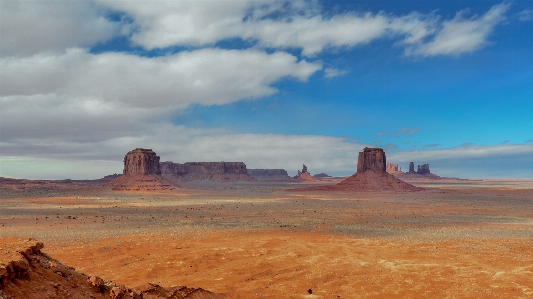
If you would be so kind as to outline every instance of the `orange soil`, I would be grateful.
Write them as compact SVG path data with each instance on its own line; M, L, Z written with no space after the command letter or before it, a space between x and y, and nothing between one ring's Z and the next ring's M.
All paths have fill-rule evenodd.
M227 293L256 294L263 298L305 298L311 288L314 298L523 298L533 296L533 239L512 239L430 242L407 242L372 239L356 239L344 236L318 233L297 233L274 231L262 232L244 231L222 232L200 234L126 236L89 242L83 242L74 247L59 247L47 252L83 272L105 277L113 277L114 281L133 286L148 281L164 285L184 284L195 287L202 287L216 293Z
M529 182L505 183L464 182L458 183L434 182L420 185L426 190L412 193L284 192L290 186L279 184L229 185L206 190L179 188L172 192L159 193L111 192L100 189L76 191L49 193L40 196L31 191L5 193L0 221L0 236L19 235L34 236L45 243L44 252L79 271L133 287L143 285L148 281L166 286L181 285L203 288L213 292L262 298L533 298L533 184Z

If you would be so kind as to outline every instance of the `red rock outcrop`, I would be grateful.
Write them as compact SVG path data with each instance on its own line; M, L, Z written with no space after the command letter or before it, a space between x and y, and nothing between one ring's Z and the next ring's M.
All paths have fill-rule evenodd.
M302 181L319 181L319 179L312 176L311 175L307 170L307 166L304 164L303 163L302 171L298 171L298 174L293 178Z
M137 149L128 152L124 158L124 163L123 174L105 185L104 186L110 187L114 190L127 191L146 191L169 190L175 189L177 187L163 178L161 174L160 166L159 162L160 158L155 152L150 149L135 148Z
M422 190L423 189L411 185L398 179L386 172L386 157L382 148L364 148L363 152L359 152L357 171L356 173L334 186L319 186L307 188L294 189L291 191L353 191L357 192L362 191L382 191L405 192L409 192Z
M213 299L226 298L225 294L216 294L200 288L190 288L183 286L174 286L165 288L158 285L149 283L145 286L139 288L131 289L121 284L114 283L95 276L89 276L78 272L73 268L66 266L42 252L43 243L32 240L24 240L12 238L0 238L0 243L4 247L10 244L12 248L25 246L15 254L13 260L6 260L4 251L0 256L5 261L0 267L0 298L21 299L38 299L45 298L68 299L74 298L79 299L178 299Z
M358 160L357 172L363 173L368 170L372 170L375 172L381 173L386 172L386 158L383 149L379 148L369 148L365 147L363 151L359 153Z
M161 174L159 163L160 157L156 155L156 153L150 149L137 148L125 154L124 161L124 166L123 175L144 175L155 174L157 175Z

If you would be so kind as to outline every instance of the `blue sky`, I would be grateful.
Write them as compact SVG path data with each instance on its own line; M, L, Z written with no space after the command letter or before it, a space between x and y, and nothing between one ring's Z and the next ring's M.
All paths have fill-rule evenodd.
M324 172L335 175L347 175L355 172L357 152L367 145L385 148L389 162L397 163L405 169L410 161L420 164L429 163L433 172L442 176L471 177L533 177L533 4L529 1L281 1L268 0L200 1L20 1L2 0L0 27L0 176L32 178L96 178L122 170L122 155L136 147L152 148L165 161L244 161L249 168L283 168L294 174L304 162L312 173Z

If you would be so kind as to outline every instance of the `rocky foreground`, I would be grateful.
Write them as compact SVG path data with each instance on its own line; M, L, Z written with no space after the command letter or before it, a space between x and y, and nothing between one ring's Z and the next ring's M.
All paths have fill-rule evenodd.
M30 299L53 298L57 299L78 298L82 299L86 298L97 299L101 298L124 299L158 299L162 298L173 299L191 298L196 299L209 299L226 298L221 294L215 294L200 288L190 288L183 286L174 286L167 288L162 287L156 284L149 283L139 288L131 289L123 285L114 283L95 276L88 276L77 271L73 268L65 265L41 251L44 247L44 243L33 240L24 240L17 238L2 238L0 244L0 299Z

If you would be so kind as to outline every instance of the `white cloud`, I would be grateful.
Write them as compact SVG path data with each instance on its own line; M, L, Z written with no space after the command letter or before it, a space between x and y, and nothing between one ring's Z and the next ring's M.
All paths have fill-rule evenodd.
M429 163L431 171L437 175L453 177L467 178L510 177L533 177L531 170L533 167L533 144L519 145L503 144L505 145L478 146L472 145L453 148L429 150L401 151L387 155L387 161L407 166L410 161L415 162L415 165Z
M311 56L331 47L351 47L362 44L390 35L399 35L405 37L405 43L413 43L425 37L433 31L433 16L426 16L416 13L398 17L381 13L351 13L335 15L329 18L324 17L315 1L291 1L251 0L227 1L197 1L151 2L140 1L130 2L101 0L100 4L114 10L125 13L133 19L138 30L131 38L133 42L147 49L162 48L179 45L195 46L199 47L213 45L218 41L230 38L239 38L256 41L258 46L281 49L293 48L302 49L302 55ZM275 18L268 17L276 14Z
M298 61L296 57L283 52L278 52L271 54L256 50L236 50L206 49L155 58L149 58L119 53L109 53L93 55L79 49L72 49L61 55L41 54L21 59L8 58L0 60L2 88L0 95L4 96L50 94L58 94L76 98L83 97L92 97L110 102L119 102L138 107L156 107L180 105L195 103L208 105L215 104L224 104L248 98L253 98L271 95L277 91L269 85L285 77L292 77L304 81L312 74L321 68L321 64Z
M324 69L324 77L327 78L331 78L339 76L342 76L348 73L349 72L345 70L341 70L334 68L328 68Z
M510 5L505 3L494 5L488 12L481 16L477 17L475 16L468 19L463 18L467 11L459 11L453 19L448 21L443 21L441 29L437 31L434 37L430 42L424 43L420 43L416 46L407 49L406 54L411 55L433 56L440 55L455 55L474 51L486 45L488 37L493 31L495 26L502 22L505 18L505 14L508 10Z
M104 42L121 33L120 24L109 20L105 18L102 11L90 1L33 1L1 0L0 5L0 56L21 56L30 55L46 51L62 52L67 47L82 47L91 46L99 42Z
M533 10L525 10L518 13L518 20L521 21L533 21Z
M426 15L414 12L401 16L396 16L382 12L376 14L368 12L352 12L325 17L316 1L279 1L256 0L221 1L198 1L150 2L140 1L130 2L101 0L100 4L111 9L125 13L133 19L137 29L130 40L146 49L163 48L174 46L189 46L202 47L212 45L219 41L230 38L239 38L255 42L256 46L280 49L301 49L304 56L312 56L329 48L352 47L368 43L381 38L391 38L400 39L399 44L407 47L406 54L427 56L442 55L455 55L476 50L488 43L487 38L497 24L501 22L510 5L506 3L495 5L485 14L479 17L463 18L467 11L461 11L451 20L441 21L439 16L433 13Z
M30 178L68 178L98 178L111 173L120 172L122 168L122 158L126 152L137 147L151 148L160 156L162 161L186 162L191 161L244 161L248 168L283 168L294 174L305 163L312 173L332 171L351 173L355 172L358 152L365 146L339 137L271 134L236 134L216 129L194 129L165 123L146 125L146 126L123 136L96 141L90 144L73 140L65 140L60 137L52 138L41 138L37 140L16 140L12 143L8 142L0 143L1 152L0 161L2 165L0 176L14 176ZM85 165L77 173L72 165ZM35 170L35 163L44 166ZM59 165L65 166L65 170L61 173ZM57 165L53 167L43 167L49 165ZM32 144L28 148L25 144ZM101 161L107 161L107 168L105 163Z
M295 56L282 52L270 54L256 50L236 50L206 49L155 58L149 58L119 53L110 53L94 55L79 49L71 49L63 54L41 54L23 58L8 57L0 59L2 89L0 93L2 139L57 135L73 138L120 135L128 130L133 130L146 123L166 120L172 113L191 104L225 104L245 99L267 96L278 91L270 85L287 76L303 81L321 68L320 64L297 60Z

